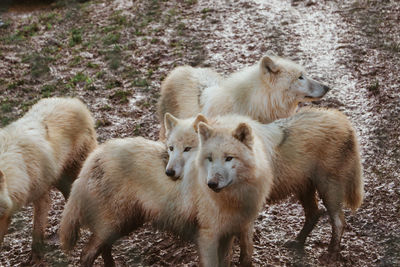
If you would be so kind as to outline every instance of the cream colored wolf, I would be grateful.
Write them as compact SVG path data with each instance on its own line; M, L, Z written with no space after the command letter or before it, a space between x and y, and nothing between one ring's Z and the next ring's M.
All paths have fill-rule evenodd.
M100 146L90 155L83 167L79 177L73 184L71 195L64 210L60 229L60 237L63 248L68 250L72 249L78 238L80 227L88 226L93 235L81 254L81 265L91 266L100 253L107 267L115 264L111 254L111 247L114 241L150 221L159 229L167 230L189 239L196 239L198 246L201 266L229 266L229 252L232 236L237 235L242 236L244 250L240 251L242 265L251 266L251 244L252 224L260 209L270 186L267 177L271 177L271 172L267 167L270 159L262 155L254 164L252 160L250 165L259 164L264 165L264 171L256 174L248 171L247 166L237 162L240 173L231 177L232 186L217 193L210 189L204 177L197 177L198 169L194 163L197 153L191 152L192 157L187 160L181 179L175 182L165 176L166 149L164 144L138 137L112 140ZM184 130L194 133L194 128L201 118L182 123L177 120L176 125L183 134ZM252 150L238 140L236 149L252 155Z
M311 101L323 97L330 88L308 77L303 67L287 59L276 56L269 52L266 56L262 57L258 63L235 73L224 79L211 69L186 66L177 67L166 78L161 87L161 95L158 105L158 113L161 120L160 139L165 140L165 134L162 119L165 113L170 113L179 118L186 118L195 116L200 112L209 117L233 113L245 115L263 123L268 123L280 118L285 118L294 114L299 102Z
M266 153L271 154L274 179L272 188L268 199L273 203L293 194L299 199L305 210L306 220L303 228L292 245L303 248L305 240L317 222L322 212L318 210L316 192L321 197L330 217L332 226L332 236L329 250L331 258L335 258L339 255L341 237L344 229L345 221L342 209L343 203L355 211L361 204L363 197L363 185L358 144L355 132L347 118L338 111L330 109L303 108L296 114L290 118L278 120L273 123L264 125L245 117L235 115L225 116L220 116L210 120L209 125L210 144L210 148L220 153L225 151L225 160L231 163L237 158L243 157L233 144L226 143L224 139L236 141L229 130L242 124L252 130L254 136L259 136L261 140L266 140L263 145ZM218 189L226 184L218 182L221 175L214 174L210 176L210 173L218 173L209 171L209 187ZM229 164L220 159L215 170L225 168L225 176L229 171ZM208 154L210 164L217 164L212 151ZM170 141L169 146L174 147L181 145L177 140L178 145ZM196 150L198 145L191 143L191 149ZM242 159L253 165L250 159ZM169 158L176 161L179 156Z
M11 221L11 216L21 208L29 203L33 203L34 213L32 248L32 263L40 259L47 219L47 214L50 207L50 189L54 186L58 188L67 199L71 184L75 180L86 157L97 145L96 136L92 116L83 103L77 99L67 98L54 98L38 101L25 116L15 122L0 130L0 245Z

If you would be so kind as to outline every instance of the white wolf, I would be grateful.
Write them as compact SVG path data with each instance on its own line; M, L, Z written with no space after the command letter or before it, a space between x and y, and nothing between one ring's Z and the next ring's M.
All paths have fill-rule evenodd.
M262 153L270 154L273 173L273 183L268 200L273 203L293 194L299 199L305 210L306 221L301 231L292 245L303 249L306 238L314 227L322 213L318 208L316 196L316 191L322 199L331 220L332 228L332 235L329 247L329 256L335 259L339 256L341 238L345 223L342 206L346 205L354 210L361 205L363 197L363 182L358 143L354 129L346 116L338 111L329 109L304 108L290 118L278 120L270 124L261 124L249 118L236 115L218 116L209 120L207 133L209 141L209 151L215 152L202 152L207 160L204 165L216 165L208 170L208 184L210 188L218 190L230 184L230 179L225 179L221 183L220 179L236 171L233 163L237 160L241 160L249 165L254 164L259 155L246 158L244 153L235 146L236 137L232 135L231 130L241 125L264 142L256 146L263 147ZM185 139L179 138L171 138L167 130L167 144L173 148L189 146L195 151L199 149L197 143L183 144ZM171 156L169 161L176 162L182 162L183 153ZM167 115L166 125L170 124L171 115ZM255 173L262 171L263 166L257 165L262 169L253 169ZM173 173L175 164L168 164L173 169L168 172ZM219 156L218 166L215 158L214 154ZM208 121L203 116L202 121Z
M226 189L211 190L206 180L196 176L199 171L194 161L197 153L190 152L192 158L188 158L181 179L175 182L167 178L164 173L166 152L164 143L151 141L141 137L111 140L102 145L91 154L85 163L78 179L74 182L71 195L66 205L61 222L60 235L62 246L66 249L72 249L77 241L80 227L86 226L90 228L92 235L81 256L82 265L91 266L98 255L102 254L106 267L114 264L111 253L111 246L116 240L141 226L145 222L151 221L157 228L168 230L187 238L197 240L201 267L229 266L232 237L238 235L244 240L241 252L241 265L251 266L252 237L252 223L261 208L270 187L268 177L271 177L271 170L267 167L271 159L263 155L256 161L265 167L261 173L255 173L238 163L239 174L232 178L232 186ZM203 119L199 118L181 125L179 120L175 126L180 131L191 131ZM251 154L252 149L238 139L238 148ZM233 130L237 137L242 136L241 129ZM258 150L254 145L254 150Z
M43 99L33 106L30 111L17 121L0 130L0 245L11 221L12 215L25 205L33 202L34 212L32 247L32 264L40 260L47 219L47 214L50 207L50 189L54 186L58 188L67 199L71 185L76 178L86 157L97 145L93 119L85 105L80 100L69 98Z
M158 105L158 114L161 121L160 140L166 139L162 120L165 114L169 113L181 119L195 116L200 112L208 117L232 113L242 114L264 123L268 123L280 118L285 118L293 115L297 108L299 102L311 101L321 98L329 91L328 87L308 77L303 67L290 60L277 56L270 52L266 56L262 57L258 63L232 74L225 79L211 69L186 66L176 67L161 84L161 94Z

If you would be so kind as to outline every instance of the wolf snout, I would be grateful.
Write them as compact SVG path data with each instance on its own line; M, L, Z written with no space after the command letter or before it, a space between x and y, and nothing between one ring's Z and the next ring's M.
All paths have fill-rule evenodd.
M324 85L323 84L323 89L325 93L326 93L332 89L328 86Z
M173 169L167 169L165 173L166 173L166 175L170 177L174 177L175 175L175 170Z
M207 182L208 187L214 191L217 192L221 191L220 185L219 182L219 175L217 175L211 179Z
M219 184L217 180L210 180L208 183L208 187L213 190L213 191L218 192L221 190L218 188Z

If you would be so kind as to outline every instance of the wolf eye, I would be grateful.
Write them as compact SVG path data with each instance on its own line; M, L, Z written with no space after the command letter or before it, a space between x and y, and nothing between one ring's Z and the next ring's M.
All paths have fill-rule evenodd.
M206 158L208 159L207 160L210 162L212 162L212 157L210 156Z
M302 80L304 79L302 75L297 79Z
M184 152L187 152L191 150L191 147L185 147L184 150Z
M234 158L230 156L229 156L227 157L226 157L225 161L229 162L230 161Z
M172 151L174 150L173 146L169 146L169 150Z

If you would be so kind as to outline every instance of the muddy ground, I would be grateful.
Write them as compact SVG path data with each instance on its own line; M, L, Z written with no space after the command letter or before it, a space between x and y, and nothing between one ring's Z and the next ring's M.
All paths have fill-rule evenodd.
M347 225L342 241L341 260L331 266L400 266L400 260L400 3L396 0L295 1L229 0L224 1L184 0L160 1L98 0L81 3L66 1L25 1L12 5L2 16L3 24L0 29L0 125L5 126L20 117L41 98L55 96L77 96L87 104L95 116L99 142L103 142L109 138L141 135L153 139L157 139L159 126L155 108L161 82L173 67L185 64L211 67L226 75L256 62L268 49L305 65L311 75L329 84L334 89L322 100L312 105L338 108L348 115L357 130L360 140L366 192L363 205L356 213L346 212ZM280 204L265 207L257 219L254 238L255 248L253 263L257 266L319 266L327 264L320 258L326 253L330 235L330 227L327 217L321 220L306 243L305 256L301 257L282 246L286 241L294 238L304 222L302 206L290 199ZM114 244L113 254L119 266L196 266L198 259L194 245L147 226ZM28 206L14 216L0 254L0 266L19 266L29 258L32 224L32 207ZM72 255L65 255L59 248L56 233L64 203L61 194L54 192L47 235L51 237L46 247L45 264L49 266L78 265L79 254L89 235L85 231ZM238 265L238 245L235 249L234 265ZM103 264L100 258L96 262L96 267Z

